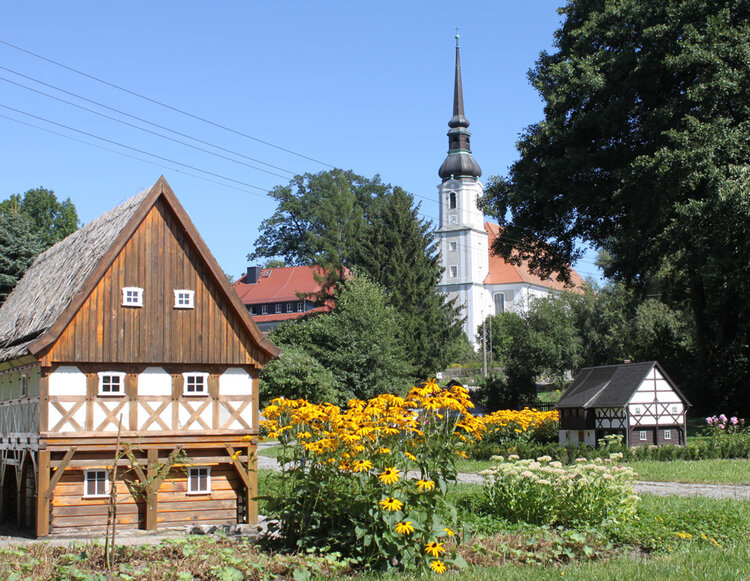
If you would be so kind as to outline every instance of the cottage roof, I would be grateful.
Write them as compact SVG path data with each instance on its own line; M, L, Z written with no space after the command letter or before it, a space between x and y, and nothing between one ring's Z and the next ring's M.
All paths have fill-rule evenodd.
M263 350L273 357L277 355L278 349L263 336L252 321L205 244L162 175L152 188L143 191L89 223L39 255L18 283L0 309L0 361L36 353L54 341L73 317L95 285L120 252L146 215L160 197L164 197L187 232L220 287L224 289L230 303Z
M287 301L299 301L299 293L306 295L318 294L321 290L321 285L315 278L315 269L311 266L297 266L293 267L269 268L262 269L255 283L247 284L247 273L234 283L235 290L244 304L248 305Z
M555 290L582 293L586 283L577 272L571 269L571 285L567 287L564 283L552 278L543 279L530 271L528 263L524 262L520 265L515 265L494 253L491 250L495 241L501 234L500 225L485 221L484 228L488 235L489 261L489 271L484 281L484 285L519 283L525 283Z
M661 374L679 396L689 405L688 401L656 361L633 363L584 368L577 374L572 383L557 402L556 408L569 408L618 407L626 405L632 396L652 369L656 366Z

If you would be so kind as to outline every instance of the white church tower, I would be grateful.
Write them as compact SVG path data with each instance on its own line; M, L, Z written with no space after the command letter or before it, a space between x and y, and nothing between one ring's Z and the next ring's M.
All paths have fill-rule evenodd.
M444 272L439 289L450 298L456 298L456 306L462 307L462 315L465 319L464 330L473 345L477 345L476 337L477 329L487 316L494 314L490 292L485 288L484 283L489 271L488 235L484 226L484 217L477 204L478 198L483 194L483 185L479 179L482 173L480 167L471 155L469 123L464 114L458 33L456 35L456 52L453 115L449 122L449 146L448 155L438 171L442 183L438 186L440 211L438 235Z

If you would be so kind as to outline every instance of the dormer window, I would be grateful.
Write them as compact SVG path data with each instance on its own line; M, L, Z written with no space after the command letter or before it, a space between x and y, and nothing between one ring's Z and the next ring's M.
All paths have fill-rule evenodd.
M175 289L174 292L175 301L174 306L175 308L186 309L194 309L194 296L195 292L194 290L180 289Z
M294 304L292 303L288 303L286 306L286 312L289 313L293 313L294 311Z
M275 314L280 314L282 311L282 305L280 304L275 304Z
M99 380L99 395L124 395L124 382L126 374L125 372L119 372L107 371L107 372L98 372Z
M190 372L188 373L183 373L184 381L184 395L195 396L208 395L207 384L208 373L202 372Z
M268 305L262 305L261 308L261 314L263 315L267 315L268 313Z
M138 287L122 287L123 301L122 305L130 307L143 307L143 289Z

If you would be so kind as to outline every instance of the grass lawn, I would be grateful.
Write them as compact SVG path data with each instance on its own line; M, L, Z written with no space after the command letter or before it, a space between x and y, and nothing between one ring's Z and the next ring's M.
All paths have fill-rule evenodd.
M691 483L744 484L750 484L750 460L744 459L715 459L713 460L698 460L694 461L676 460L666 462L662 461L633 461L628 463L638 474L638 480L671 481Z
M274 458L278 457L278 454L282 448L281 444L276 446L273 446L259 450L258 453L259 456Z

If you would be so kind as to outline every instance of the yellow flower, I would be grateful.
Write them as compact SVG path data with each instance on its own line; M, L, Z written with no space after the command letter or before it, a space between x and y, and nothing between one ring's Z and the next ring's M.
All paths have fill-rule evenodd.
M398 511L403 507L403 503L399 500L393 497L389 497L382 499L379 503L383 509L390 511Z
M430 480L419 480L415 482L420 492L429 491L434 489L435 485L434 481Z
M465 459L467 458L467 456L466 452L459 450L455 452L457 456L458 456Z
M452 537L456 534L455 533L452 529L445 527L447 528L443 528L443 530L448 536Z
M390 448L385 447L381 447L377 452L379 454L388 454L391 452Z
M387 485L394 484L399 481L400 477L400 470L394 467L389 467L391 468L386 468L383 472L378 475L378 477L382 483Z
M425 553L433 556L434 557L438 558L446 551L443 547L443 543L438 542L434 541L429 543L425 547Z
M400 522L396 524L395 531L399 534L406 535L410 535L415 530L413 526L412 521L408 521L404 522Z
M430 563L430 567L435 573L442 574L446 571L446 567L444 563L438 559L439 560L435 560Z
M409 452L404 452L404 455L409 459L415 462L417 462L418 461L416 456L413 454Z
M367 460L357 460L352 463L351 468L354 472L365 472L370 470L373 466L371 461Z

